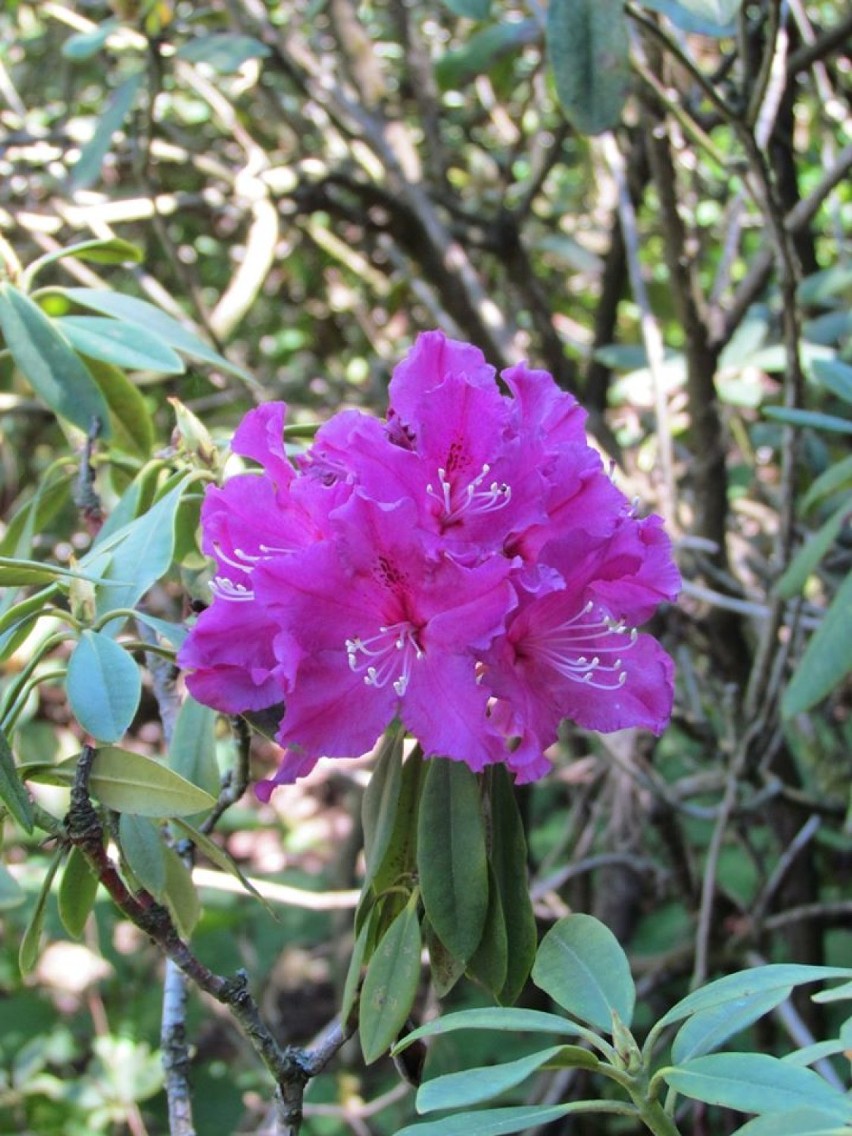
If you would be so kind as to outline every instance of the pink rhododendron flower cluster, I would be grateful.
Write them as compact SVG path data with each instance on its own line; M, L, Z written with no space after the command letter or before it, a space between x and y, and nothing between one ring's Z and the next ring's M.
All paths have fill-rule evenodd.
M216 561L212 602L194 626L179 656L191 693L202 702L232 714L286 704L277 737L286 754L274 780L260 783L260 795L309 772L320 756L353 757L367 751L395 717L419 740L425 754L463 761L475 771L503 761L521 783L537 779L551 767L545 755L563 718L603 733L635 725L660 733L672 712L672 661L653 637L635 631L661 603L674 597L681 582L659 517L639 519L586 440L582 408L544 372L517 365L497 376L478 349L432 332L423 334L392 375L387 422L353 410L339 413L320 429L311 448L289 461L284 448L285 404L268 403L248 413L234 436L232 450L259 463L263 472L239 474L206 494L202 515L204 550Z

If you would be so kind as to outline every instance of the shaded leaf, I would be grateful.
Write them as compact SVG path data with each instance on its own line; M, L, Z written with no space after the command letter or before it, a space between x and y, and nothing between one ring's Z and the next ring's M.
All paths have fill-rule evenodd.
M396 1136L509 1136L563 1117L573 1111L579 1111L581 1106L589 1102L572 1102L568 1104L549 1106L528 1105L484 1110L471 1113L408 1126L398 1131Z
M819 563L833 545L850 512L849 502L843 501L814 534L809 534L801 548L797 552L776 584L777 594L783 598L789 598L800 593Z
M422 1085L417 1092L416 1105L418 1114L443 1109L459 1109L482 1103L521 1084L534 1073L550 1063L560 1052L562 1047L557 1046L545 1049L509 1062L463 1070L438 1077Z
M775 988L705 1009L689 1018L681 1028L673 1041L671 1053L673 1062L680 1064L685 1061L711 1052L737 1033L752 1024L787 998L787 990Z
M446 52L435 64L436 81L443 90L460 89L472 82L480 75L487 72L508 55L517 53L525 44L536 41L540 36L540 30L535 20L529 19L492 24L472 34L462 48Z
M99 882L79 848L73 847L69 854L61 880L58 896L59 915L66 930L74 938L80 938L84 931L87 920L93 908L98 888Z
M852 434L852 420L815 411L777 406L765 406L762 411L765 417L791 425L799 427L808 427L836 433L843 433Z
M489 887L485 835L477 778L464 763L441 758L433 758L429 760L420 806L417 834L417 863L424 907L432 927L446 948L462 961L469 962L481 940L488 907Z
M484 20L489 16L491 8L491 0L443 0L445 6L456 15L474 20Z
M93 31L74 34L67 39L62 45L61 54L66 58L73 61L84 61L96 54L102 49L110 35L118 25L118 19L107 19Z
M365 956L367 943L371 933L371 921L368 917L364 922L355 940L341 998L340 1013L340 1020L344 1023L348 1022L360 989L361 973Z
M45 267L67 257L102 264L142 263L143 255L141 249L135 244L117 237L92 239L66 246L47 253L30 263L22 276L22 283L29 285L36 275Z
M383 737L377 759L362 801L362 821L366 870L364 888L369 884L381 865L393 837L402 783L402 757L404 732L397 724L390 727Z
M542 939L532 971L533 981L561 1006L573 1015L607 1033L612 1030L612 1011L616 1011L622 1022L629 1027L635 1003L635 990L627 958L614 935L603 923L588 914L573 914L559 920Z
M227 74L236 72L247 60L269 56L271 49L261 41L251 36L226 33L213 33L198 36L182 44L176 53L177 57L188 62L206 64L216 71Z
M215 804L215 799L162 764L143 755L116 747L108 746L99 749L93 761L90 782L91 792L106 806L119 812L130 812L142 816L160 818L190 815L208 808Z
M852 483L852 454L834 463L815 479L802 499L800 507L802 514L806 512L822 499L838 491L848 489Z
M0 729L0 800L14 820L28 833L32 833L34 824L32 805L28 794L20 778L12 751L4 732Z
M221 778L216 753L215 727L218 714L215 710L197 702L191 695L187 695L182 704L176 720L169 748L169 767L187 780L203 789L214 798L218 796Z
M0 862L0 913L22 906L27 901L27 895L2 862Z
M467 970L468 975L479 982L497 998L506 982L508 959L508 941L503 906L498 886L494 875L493 866L489 864L489 902L480 943L470 961Z
M733 20L720 24L704 16L677 0L644 0L641 7L662 13L677 27L690 34L706 35L715 38L727 37L735 33L736 25Z
M852 1117L845 1123L817 1109L804 1107L795 1109L783 1114L774 1113L755 1118L737 1130L732 1136L852 1136Z
M537 942L537 930L528 883L526 838L513 784L504 765L498 765L492 770L491 821L493 832L490 862L501 898L507 941L507 973L499 998L502 1003L512 1003L519 995L526 981L535 958Z
M66 689L71 708L80 725L98 741L109 743L118 740L130 726L138 707L141 695L141 677L139 668L131 656L113 640L101 633L86 629L81 635L68 663Z
M424 939L428 950L430 965L430 974L432 985L437 996L442 999L450 992L465 973L465 963L454 956L443 944L434 932L427 918L423 922Z
M19 968L24 977L30 973L38 960L47 902L55 875L65 855L65 847L59 847L55 851L44 876L35 907L20 942L18 956Z
M163 900L167 870L163 838L158 828L149 818L129 813L122 813L119 819L118 834L122 854L128 867L139 884L158 900Z
M103 436L109 435L108 407L98 386L85 366L50 320L30 298L6 283L0 283L0 328L16 365L37 394L52 411L85 431L89 429L94 418L101 422Z
M427 768L420 751L416 749L404 762L402 768L402 778L392 833L384 855L372 879L373 890L378 894L395 885L415 871L417 862L417 819L422 790ZM275 727L280 723L280 713Z
M268 913L277 921L278 917L272 907L244 874L229 853L208 836L180 817L175 816L170 818L169 824L175 833L182 833L185 838L191 841L198 851L218 867L238 879L247 892L260 901Z
M111 95L103 112L96 123L92 137L82 148L78 159L70 171L68 185L71 193L90 187L99 177L104 158L111 148L113 136L120 129L131 110L145 79L145 69L140 69L122 82Z
M625 15L621 0L550 0L547 11L547 46L559 100L568 118L580 133L595 135L615 127L620 120L630 83L629 40Z
M359 1007L359 1034L364 1060L368 1065L388 1051L404 1025L416 995L420 973L421 936L417 910L417 899L415 894L384 935L370 960L364 980Z
M162 849L166 867L166 881L163 897L179 933L183 939L189 939L201 915L201 904L190 871L175 850L163 844Z
M809 709L829 694L852 669L852 573L844 579L825 614L823 621L810 640L793 676L782 697L781 708L783 718L790 718Z
M847 403L852 403L852 366L838 359L816 359L812 365L813 376L822 386Z
M702 1056L673 1067L661 1070L660 1074L674 1091L692 1099L741 1111L762 1114L787 1112L793 1109L819 1107L841 1118L850 1111L843 1095L810 1069L792 1066L770 1055L759 1053L722 1053Z
M392 1052L399 1052L418 1039L469 1029L515 1032L531 1032L580 1037L587 1032L575 1023L557 1015L540 1011L521 1009L513 1007L490 1007L449 1013L420 1026L399 1041Z

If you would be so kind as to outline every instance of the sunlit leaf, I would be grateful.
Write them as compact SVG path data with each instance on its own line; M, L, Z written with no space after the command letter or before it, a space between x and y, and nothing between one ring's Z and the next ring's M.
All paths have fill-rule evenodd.
M141 695L141 677L138 665L128 653L112 639L101 633L85 629L71 656L67 668L66 688L71 708L81 726L98 741L109 743L118 740L130 726L138 707Z
M100 748L93 761L90 782L91 792L106 806L119 812L130 812L138 815L158 818L190 815L211 807L215 803L215 799L159 762L134 752L110 746Z
M560 919L548 932L541 942L532 971L533 981L569 1013L607 1033L612 1029L612 1012L616 1011L622 1022L629 1027L635 1003L635 990L627 957L612 932L600 921L589 915L573 914Z
M70 851L61 880L58 897L59 914L64 927L72 938L81 938L94 904L99 884L98 878L91 869L85 857L78 847L74 847Z
M182 374L185 370L185 366L179 355L166 344L138 325L102 316L67 316L55 318L54 323L77 351L87 356L133 370L146 370L167 374Z
M756 995L748 995L739 1000L731 1001L706 1009L691 1016L680 1029L673 1042L671 1053L673 1062L679 1064L692 1058L704 1055L719 1047L732 1036L749 1026L786 999L787 993L786 989L773 988Z

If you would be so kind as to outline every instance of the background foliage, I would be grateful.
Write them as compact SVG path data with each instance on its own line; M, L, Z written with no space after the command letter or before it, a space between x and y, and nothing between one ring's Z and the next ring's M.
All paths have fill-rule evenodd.
M848 965L852 624L849 507L852 388L848 66L849 14L833 3L715 0L632 3L331 0L77 3L17 0L0 13L0 331L0 585L2 848L0 884L0 1133L167 1132L160 1060L161 958L87 876L85 863L44 837L62 817L85 732L122 751L101 750L92 791L123 820L114 834L136 879L163 901L213 973L248 968L259 1004L282 1042L309 1043L333 1018L344 992L361 864L360 808L369 763L335 763L263 806L240 793L248 738L176 693L167 662L192 603L207 596L195 525L203 482L218 475L235 422L258 399L285 398L305 426L345 406L378 407L392 368L419 329L435 327L478 344L498 367L526 357L580 397L620 484L668 520L686 582L683 598L655 627L680 665L677 714L665 737L564 735L555 775L519 796L530 848L531 891L540 933L572 909L600 916L628 952L640 999L634 1029L646 1028L692 986L760 961ZM269 1108L268 1079L228 1016L193 996L187 1011L198 1131L260 1131ZM367 1067L350 1046L308 1088L307 1132L394 1133L413 1119L412 1095L387 1058ZM741 1038L741 1048L776 1054L837 1033L842 1015L799 992ZM198 818L213 796L223 805L194 881L144 813ZM431 1074L528 1053L521 1038L445 1039L429 1058ZM589 1068L542 1071L509 1101L547 1103L589 1095ZM732 1132L731 1114L698 1103L685 1116L685 1132ZM562 1117L549 1132L629 1132L619 1118ZM181 783L144 766L142 793L124 781L128 749L187 779ZM274 748L257 736L250 751L253 778L274 768ZM463 983L444 1008L488 1003L485 992ZM251 877L277 918L241 888L234 866ZM421 990L416 1019L436 1009L436 992ZM17 786L22 765L38 810ZM523 1001L544 1009L543 995L529 986Z

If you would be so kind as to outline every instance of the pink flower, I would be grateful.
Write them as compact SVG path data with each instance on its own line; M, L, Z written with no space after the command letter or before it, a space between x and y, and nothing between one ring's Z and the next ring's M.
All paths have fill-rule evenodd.
M345 757L364 753L395 718L417 737L427 755L446 755L477 769L504 761L519 781L534 780L549 769L547 754L563 718L602 732L638 725L660 733L672 711L673 667L662 646L635 629L678 592L679 578L659 517L638 520L584 436L585 412L544 373L519 364L497 377L478 349L432 332L422 335L392 375L386 423L357 411L342 411L320 429L312 446L290 462L283 443L284 404L267 404L248 414L235 435L234 450L263 467L208 490L202 513L203 547L215 564L211 606L198 620L178 657L195 697L230 713L286 704L277 737L286 750L278 773L258 788L261 797L309 772L320 756Z

